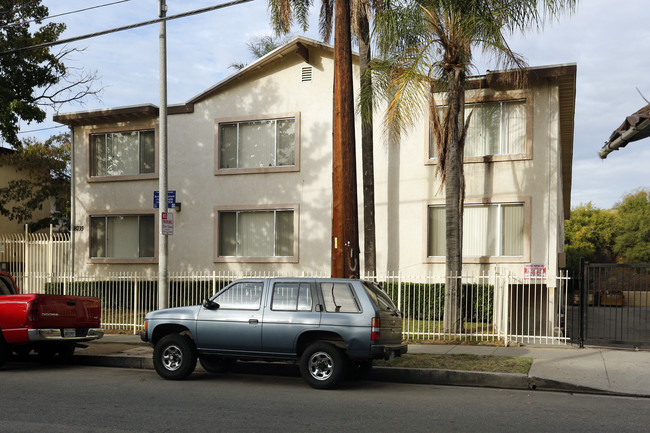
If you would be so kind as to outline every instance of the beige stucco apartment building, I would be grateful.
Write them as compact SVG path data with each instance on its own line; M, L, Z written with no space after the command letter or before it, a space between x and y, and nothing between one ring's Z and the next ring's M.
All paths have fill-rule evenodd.
M171 210L175 233L169 237L169 271L229 271L330 272L331 182L333 50L330 46L299 37L183 104L168 107L168 189L176 191L177 210ZM568 217L570 200L576 65L530 68L526 87L513 89L503 84L503 73L493 72L472 79L466 98L468 109L474 109L465 155L466 199L464 230L464 271L474 274L496 267L518 274L545 267L550 277L563 265L563 220ZM74 202L75 271L81 273L136 271L157 272L159 218L152 199L158 187L158 109L153 104L58 115L54 119L74 129ZM429 139L427 117L421 119L417 127L397 146L388 145L382 137L381 112L375 116L375 177L378 271L401 271L413 274L444 273L444 225L440 223L445 198L436 171L436 156ZM360 133L357 134L357 158L360 172Z

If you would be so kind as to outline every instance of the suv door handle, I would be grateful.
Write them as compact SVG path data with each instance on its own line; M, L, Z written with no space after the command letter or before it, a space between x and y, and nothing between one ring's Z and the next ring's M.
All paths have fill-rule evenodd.
M249 319L249 324L256 324L260 323L258 321L258 319Z

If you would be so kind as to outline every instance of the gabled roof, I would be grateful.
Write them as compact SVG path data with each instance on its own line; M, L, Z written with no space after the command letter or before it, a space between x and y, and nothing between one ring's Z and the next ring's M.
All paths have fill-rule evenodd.
M211 96L230 84L238 81L251 72L258 70L273 62L295 54L309 64L310 59L310 48L320 48L333 50L332 46L305 37L299 36L281 46L201 93L192 98L184 104L170 105L168 109L168 115L191 113L195 110L193 105ZM70 126L78 126L134 120L154 119L159 116L159 108L152 104L139 105L104 109L67 113L53 116L54 121Z
M570 213L575 106L577 64L565 64L526 68L526 80L530 83L551 79L556 80L559 90L559 116L561 149L564 215L567 219ZM310 49L321 49L333 51L333 46L300 36L276 49L182 104L168 106L168 115L193 113L195 104L214 95L229 85L242 79L247 75L287 56L300 56L305 62L310 63ZM71 126L77 126L124 121L128 120L155 119L159 114L158 107L152 104L141 105L63 114L54 116L54 121ZM508 86L508 77L513 71L489 71L484 75L470 78L468 84L470 89L498 87Z
M609 139L598 153L600 158L605 159L609 153L618 149L626 146L628 142L637 141L645 138L650 137L650 103L636 112L626 118L624 122L612 133Z
M277 48L234 74L230 76L189 100L186 104L193 104L209 97L228 85L241 79L250 72L258 70L273 62L291 55L299 55L306 63L310 63L310 48L319 48L333 51L333 46L319 42L315 40L299 36Z

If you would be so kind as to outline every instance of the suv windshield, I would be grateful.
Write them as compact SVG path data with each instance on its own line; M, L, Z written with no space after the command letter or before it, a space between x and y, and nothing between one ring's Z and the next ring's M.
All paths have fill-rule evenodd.
M363 281L363 285L366 291L371 298L374 302L381 310L390 311L397 311L397 307L395 306L393 302L390 298L377 284L373 282Z

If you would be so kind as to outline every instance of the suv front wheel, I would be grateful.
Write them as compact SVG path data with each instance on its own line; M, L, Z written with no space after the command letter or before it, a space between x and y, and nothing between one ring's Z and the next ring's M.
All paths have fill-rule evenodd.
M185 335L177 334L170 334L160 339L154 349L153 362L155 369L159 375L165 379L174 380L181 380L186 378L194 371L197 361L197 351L191 338Z
M308 384L314 388L319 389L331 389L338 385L344 376L347 363L346 357L339 348L329 343L323 342L316 342L308 347L302 355L300 365L301 375Z

